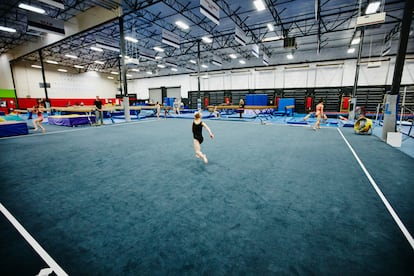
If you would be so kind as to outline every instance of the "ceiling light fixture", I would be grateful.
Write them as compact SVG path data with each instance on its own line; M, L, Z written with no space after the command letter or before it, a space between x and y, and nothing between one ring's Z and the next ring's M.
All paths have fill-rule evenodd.
M180 28L184 30L185 30L189 29L189 25L188 25L185 23L181 21L176 21L175 24Z
M157 67L161 68L165 68L166 66L162 64L158 64Z
M109 72L114 75L118 75L120 73L113 71Z
M239 61L240 64L245 64L246 62L246 61L242 59L240 60Z
M100 47L91 46L90 49L98 52L103 52L103 49L99 48Z
M16 29L3 26L0 26L0 31L10 32L11 33L15 33L16 31Z
M177 72L179 70L176 68L171 68L171 71Z
M106 78L113 80L114 78L115 77L109 76Z
M146 74L151 75L153 74L152 71L146 71Z
M40 69L43 68L39 65L31 65L31 67Z
M290 54L287 54L286 58L287 56L287 59L293 59L294 57L292 53L288 53Z
M269 31L274 31L274 28L273 24L269 23L268 22L267 27Z
M201 67L206 68L208 68L208 65L204 64L202 64Z
M103 65L104 63L105 62L101 61L96 60L96 61L93 62L99 64Z
M237 57L237 55L233 53L228 55L230 56L229 57L233 59L236 59Z
M354 53L355 52L355 48L348 48L347 53L350 54Z
M160 47L157 46L153 47L154 50L160 52L165 52L163 51L165 50Z
M257 10L257 11L261 11L265 10L265 6L262 0L257 0L253 1L253 3L255 6Z
M380 1L377 1L373 2L369 3L369 4L366 9L365 14L371 14L376 13L378 9L380 6L381 2Z
M132 68L134 69L131 69L131 71L137 72L141 71L140 70L136 68Z
M40 8L39 8L29 5L22 3L20 3L18 7L22 9L28 10L33 12L41 14L45 14L45 10Z
M77 59L78 57L74 55L66 54L65 55L65 56L73 59Z
M194 60L192 59L188 61L191 63L196 64L198 63Z
M57 71L62 72L67 72L67 70L65 69L57 69Z
M262 39L262 42L267 42L276 41L284 38L282 37L284 36L270 36L272 37L267 37Z
M355 38L351 41L351 45L355 45L360 43L360 38L358 37L359 38Z
M84 66L78 65L74 65L74 67L80 69L84 68Z
M125 36L125 40L135 43L139 42L137 41L139 40L133 37L127 36Z
M52 64L58 64L58 62L51 60L46 60L47 63Z
M212 38L211 38L207 36L203 36L202 39L203 42L208 43L212 43L213 42Z

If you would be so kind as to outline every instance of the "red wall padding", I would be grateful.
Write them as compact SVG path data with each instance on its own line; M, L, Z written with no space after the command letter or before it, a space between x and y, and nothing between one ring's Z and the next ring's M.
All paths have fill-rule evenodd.
M94 105L95 98L91 99L83 98L49 98L52 107L62 107L70 105L72 106L75 105L79 105L83 102L83 105ZM37 101L37 99L33 98L20 98L18 99L19 109L23 109L30 108L36 105ZM105 104L107 103L106 100L110 101L115 104L115 98L113 98L105 99L101 98L102 103Z

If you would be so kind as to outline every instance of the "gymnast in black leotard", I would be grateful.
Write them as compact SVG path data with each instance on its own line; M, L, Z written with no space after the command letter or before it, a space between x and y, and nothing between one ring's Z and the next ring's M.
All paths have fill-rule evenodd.
M201 152L201 143L202 145L204 138L203 140L202 130L204 126L209 133L211 139L215 138L214 137L214 136L207 124L201 121L201 114L197 111L194 116L194 120L192 125L192 129L194 141L194 147L195 153L197 158L202 158L205 163L208 163L207 156Z

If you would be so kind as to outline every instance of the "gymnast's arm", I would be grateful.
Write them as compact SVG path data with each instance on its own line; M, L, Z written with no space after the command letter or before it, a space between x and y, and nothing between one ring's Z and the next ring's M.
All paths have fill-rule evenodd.
M202 122L203 125L209 133L211 139L215 138L214 137L214 136L210 129L206 123Z

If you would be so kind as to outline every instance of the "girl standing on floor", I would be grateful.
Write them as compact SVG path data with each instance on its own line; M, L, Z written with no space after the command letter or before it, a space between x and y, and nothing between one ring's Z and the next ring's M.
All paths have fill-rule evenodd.
M197 158L202 158L204 162L204 163L208 164L207 156L201 152L201 145L203 141L203 139L202 130L204 126L209 133L211 139L215 138L214 137L214 136L210 129L207 125L206 123L202 122L201 117L201 113L197 111L194 115L194 120L192 125L192 129L194 141L194 147L195 153Z
M45 109L42 102L40 100L37 105L33 107L33 111L32 112L37 114L37 118L33 120L34 130L35 131L37 131L39 126L39 128L41 128L43 133L47 132L46 131L46 130L42 125L42 121L44 120L43 115L43 111L44 113Z
M317 120L314 126L313 127L314 130L319 129L320 129L320 123L322 118L326 119L325 118L324 109L324 103L322 98L321 98L316 106L316 110L315 115L317 119Z

